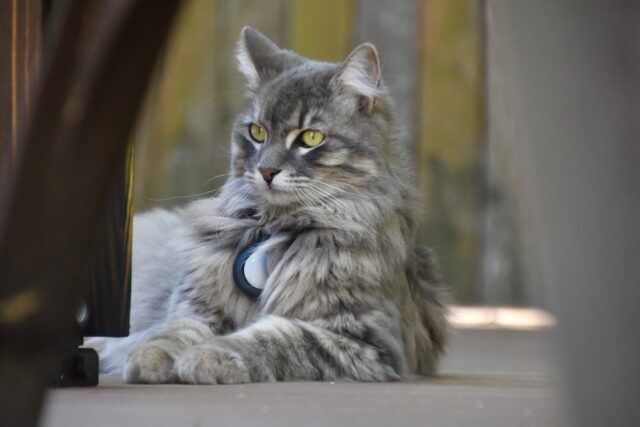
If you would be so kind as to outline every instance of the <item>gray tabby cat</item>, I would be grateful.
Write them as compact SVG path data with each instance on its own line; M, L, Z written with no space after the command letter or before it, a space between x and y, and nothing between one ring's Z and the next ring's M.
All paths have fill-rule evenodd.
M158 210L135 217L131 335L123 339L95 339L91 345L99 349L103 372L120 372L129 383L239 383L267 381L352 379L366 381L397 380L411 374L433 374L446 340L447 324L430 252L416 246L416 219L412 208L414 196L396 138L392 104L380 77L380 61L374 45L360 44L341 65L312 61L280 48L256 30L244 28L236 51L241 72L247 77L248 108L239 117L233 130L231 176L217 197L192 203L185 209L171 212ZM233 269L239 252L261 240L266 240L255 250L264 255L266 276L259 297L252 297L235 284Z

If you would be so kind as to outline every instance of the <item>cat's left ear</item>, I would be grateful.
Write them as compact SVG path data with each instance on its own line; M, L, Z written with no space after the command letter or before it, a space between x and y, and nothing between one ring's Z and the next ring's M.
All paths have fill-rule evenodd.
M347 91L356 96L358 101L358 108L362 111L371 112L376 100L380 94L381 66L378 52L374 45L367 42L356 47L349 55L342 64L332 81L334 85Z

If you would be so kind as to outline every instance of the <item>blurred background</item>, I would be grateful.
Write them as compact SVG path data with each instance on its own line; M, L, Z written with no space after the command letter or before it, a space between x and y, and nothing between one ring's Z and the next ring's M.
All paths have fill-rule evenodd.
M135 211L182 205L198 197L211 196L225 180L229 162L229 138L231 125L242 104L243 77L236 71L234 48L242 26L252 25L283 47L318 60L340 62L358 42L371 41L379 48L383 65L383 76L398 105L397 115L405 132L404 144L415 163L415 179L422 195L421 240L440 254L443 275L457 303L515 306L537 304L541 287L525 286L520 259L514 193L518 191L517 168L502 128L508 120L491 122L491 111L505 106L487 99L488 88L500 91L499 57L487 48L487 39L492 36L485 25L491 10L483 1L455 0L187 0L155 76L136 132ZM508 117L508 111L500 111L499 117Z

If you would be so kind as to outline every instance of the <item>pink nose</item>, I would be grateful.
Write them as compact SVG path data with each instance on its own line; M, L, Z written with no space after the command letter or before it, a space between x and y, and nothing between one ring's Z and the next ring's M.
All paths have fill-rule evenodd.
M268 168L258 167L258 170L262 176L265 181L269 184L271 183L275 175L282 171L280 169Z

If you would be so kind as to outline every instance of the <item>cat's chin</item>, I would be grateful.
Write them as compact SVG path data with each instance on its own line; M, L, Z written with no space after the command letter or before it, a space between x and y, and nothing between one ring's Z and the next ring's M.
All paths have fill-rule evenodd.
M268 204L274 206L286 206L291 204L297 201L298 199L297 195L293 192L285 191L277 189L271 188L261 192L261 196L265 199Z

